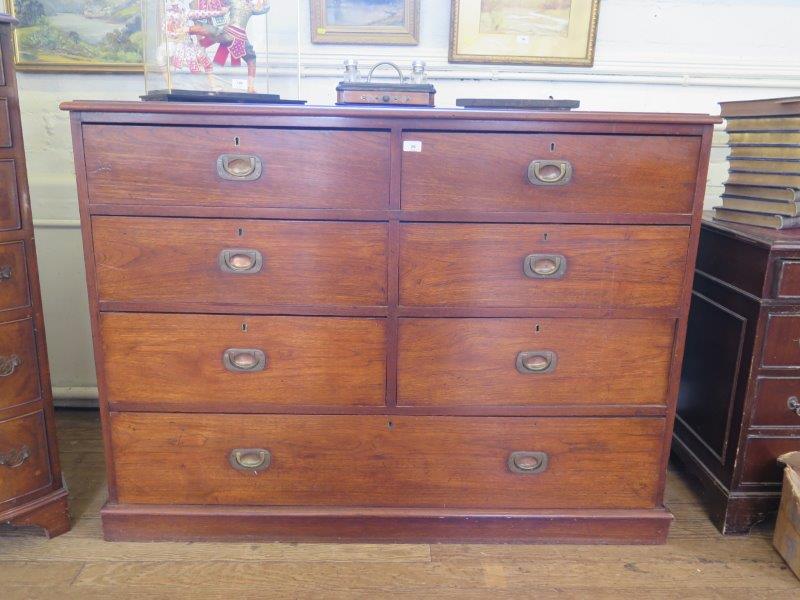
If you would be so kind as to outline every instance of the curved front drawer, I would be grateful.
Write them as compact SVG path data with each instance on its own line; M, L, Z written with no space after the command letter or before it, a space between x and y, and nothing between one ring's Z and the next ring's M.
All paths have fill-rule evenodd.
M15 241L6 243L0 243L0 311L26 307L30 304L30 297L25 252L25 245L23 241Z
M51 475L47 450L48 446L43 415L39 412L0 421L0 507L5 502L10 502L17 498L46 487L51 483Z
M40 399L40 390L38 364L34 328L32 319L28 318L12 322L0 323L0 409L33 401Z
M653 508L656 498L665 420L656 418L476 418L465 417L314 415L201 415L137 413L111 413L111 429L118 498L121 503L162 504L221 504L283 506L343 506L465 508L541 508L564 509L593 508Z
M92 223L99 300L142 303L153 302L165 306L213 304L250 307L270 305L386 306L387 223L197 219L169 219L126 217L94 217Z

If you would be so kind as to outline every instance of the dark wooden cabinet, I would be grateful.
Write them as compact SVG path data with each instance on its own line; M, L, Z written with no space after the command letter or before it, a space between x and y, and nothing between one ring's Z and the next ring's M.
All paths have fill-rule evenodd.
M61 476L55 432L39 285L16 84L13 61L12 18L0 14L0 45L2 72L0 79L0 523L39 526L49 537L69 530L66 492Z
M238 539L416 541L525 541L657 543L665 541L671 516L663 507L664 480L674 409L712 124L709 116L331 107L288 107L76 102L65 105L71 116L109 480L109 499L101 514L107 540Z
M782 473L775 460L782 453L800 449L800 272L800 231L778 231L713 221L706 217L702 225L674 435L673 452L705 483L712 519L723 533L747 533L752 525L778 509Z

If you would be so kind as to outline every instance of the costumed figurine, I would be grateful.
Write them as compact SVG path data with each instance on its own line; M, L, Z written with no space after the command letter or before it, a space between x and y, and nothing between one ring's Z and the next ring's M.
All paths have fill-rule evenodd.
M191 73L205 72L210 77L213 70L212 62L207 55L205 48L198 43L191 33L191 22L216 18L223 18L230 10L220 4L212 9L196 10L190 9L187 0L166 0L166 11L165 28L170 66L175 69L187 68Z
M247 66L247 91L251 93L255 92L256 61L256 53L247 36L247 24L252 16L266 14L270 9L269 0L227 0L228 18L225 23L211 21L201 24L195 24L188 29L190 34L199 36L199 42L201 46L207 47L216 43L218 47L213 61L220 66L224 66L229 58L231 66L240 66L242 58ZM200 0L212 11L222 4L223 0Z

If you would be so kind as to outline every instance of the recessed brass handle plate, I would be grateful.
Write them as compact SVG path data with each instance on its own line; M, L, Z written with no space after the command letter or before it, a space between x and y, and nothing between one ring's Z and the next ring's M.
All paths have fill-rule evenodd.
M10 265L0 266L0 284L4 281L12 279L12 269Z
M229 462L232 467L237 470L251 472L259 472L265 470L270 466L271 460L271 454L268 450L260 448L234 448L229 455Z
M10 377L22 363L22 359L16 353L9 356L0 356L0 377Z
M12 450L6 453L0 455L0 466L4 466L10 468L16 468L22 465L30 456L30 449L24 445L21 448Z
M218 157L216 165L218 174L222 179L233 181L252 181L260 178L263 169L261 160L258 156L237 154L223 154Z
M522 351L517 354L516 361L516 369L523 374L544 374L553 372L557 364L557 353L547 350L531 350L529 351Z
M787 405L789 409L799 416L800 416L800 400L795 396L790 396L787 401Z
M526 277L536 279L562 279L566 273L567 267L567 260L565 256L560 254L531 254L526 256L523 262L523 271Z
M529 164L527 174L529 182L534 185L545 186L565 185L570 181L573 174L573 166L569 161L563 160L550 160L536 159Z
M237 373L256 372L263 371L267 365L267 359L265 354L262 350L256 349L230 348L224 351L222 357L222 361L225 368L229 371Z
M547 468L548 462L548 456L545 452L531 451L533 452L519 451L510 453L507 463L509 470L514 473L525 474L534 474L543 472Z
M260 272L263 266L263 256L260 251L254 249L234 248L230 248L221 250L218 256L218 264L222 272L240 274L252 274Z

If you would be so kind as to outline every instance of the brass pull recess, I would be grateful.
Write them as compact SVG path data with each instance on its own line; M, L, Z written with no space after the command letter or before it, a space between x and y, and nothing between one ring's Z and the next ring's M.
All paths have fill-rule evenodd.
M10 265L0 266L0 284L4 281L12 279L12 269Z
M253 155L227 154L223 154L218 157L216 165L218 174L222 179L234 181L250 181L259 179L262 173L263 168L261 159Z
M516 361L516 367L518 371L523 374L540 374L549 373L555 370L557 363L557 356L555 352L547 350L532 350L528 351L522 351L517 354Z
M788 408L800 417L800 400L796 396L792 396L788 398L787 403Z
M531 254L526 256L523 262L523 270L526 277L536 279L560 279L564 277L567 267L567 260L565 256L560 254Z
M22 363L22 359L16 353L9 356L0 356L0 377L6 377L11 376Z
M267 360L266 356L263 351L256 349L252 349L230 348L225 350L222 357L223 364L228 371L235 372L255 372L262 371L266 368Z
M527 174L529 182L534 185L542 185L546 186L563 185L567 184L571 179L573 172L572 164L568 161L564 160L546 160L536 159L529 164Z
M271 455L268 450L259 448L234 448L229 455L229 463L235 469L242 471L257 472L265 470L270 466L271 460Z
M222 250L218 256L218 265L223 272L241 274L253 274L261 271L263 264L263 256L260 251L253 249L231 248Z
M23 445L21 448L12 450L4 454L0 454L0 466L4 466L10 468L16 468L22 465L30 456L30 451L28 447Z
M544 452L532 451L534 452L519 451L510 453L507 463L509 470L514 473L525 474L533 474L542 472L547 468L548 462L548 455Z

